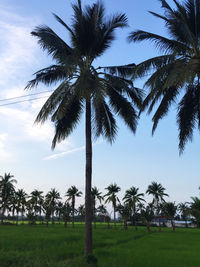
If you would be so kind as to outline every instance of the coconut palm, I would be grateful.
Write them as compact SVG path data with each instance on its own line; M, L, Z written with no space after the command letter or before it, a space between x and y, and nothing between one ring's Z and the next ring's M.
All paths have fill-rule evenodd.
M159 216L160 211L160 207L159 209L161 203L165 202L164 197L169 195L165 193L165 189L166 190L160 183L154 182L152 182L148 187L146 191L146 193L153 196L152 204L156 209L156 215ZM161 231L160 220L159 218L159 220L159 227Z
M193 132L196 126L200 124L200 100L200 71L199 67L200 63L200 29L199 25L200 9L199 0L186 0L180 3L176 0L172 1L176 8L171 7L166 0L160 0L165 15L149 12L154 16L161 20L165 23L165 27L168 32L169 37L162 36L154 33L141 30L137 30L130 33L129 37L129 41L134 42L149 41L154 43L157 48L161 51L160 55L146 60L137 65L134 72L134 77L141 77L145 75L150 75L144 85L149 88L149 92L144 101L143 109L148 108L148 113L152 112L153 108L156 103L156 110L152 118L153 124L152 132L153 134L159 122L168 112L171 105L176 102L177 98L180 94L182 98L178 100L177 108L177 122L179 130L179 150L181 154L188 140L192 140Z
M80 192L76 186L71 186L66 193L65 197L66 196L69 198L66 200L70 201L71 199L72 213L72 226L74 229L74 222L75 206L75 198L77 197L81 197L82 193L81 190Z
M98 206L97 209L98 216L103 218L103 219L105 223L105 218L108 214L108 212L105 205L102 204Z
M132 187L128 190L126 190L125 195L123 199L125 203L129 205L130 208L131 206L133 218L134 224L137 230L137 226L136 211L136 207L138 203L145 202L144 198L143 200L144 194L142 193L138 193L139 188L133 187Z
M114 183L112 184L111 184L106 188L105 189L109 192L103 197L107 197L106 201L104 202L107 203L111 202L113 207L114 215L114 225L116 229L116 209L118 201L120 204L120 201L116 194L122 189L116 185L118 184Z
M85 209L86 207L85 226L86 233L85 238L85 250L86 254L92 253L92 208L91 197L92 175L92 134L97 137L101 135L106 138L109 142L113 142L117 132L117 126L114 114L121 116L132 132L135 133L138 117L135 107L140 107L141 99L141 91L134 87L130 79L126 79L116 75L109 74L99 67L95 67L94 60L98 59L111 45L115 37L114 33L117 28L122 28L127 26L127 19L125 14L118 14L108 18L105 17L105 10L103 4L99 2L90 6L82 7L81 0L78 0L77 3L72 5L74 12L71 25L67 25L62 19L55 15L58 22L63 26L69 35L69 43L67 43L58 36L52 29L47 26L41 26L36 28L31 34L37 38L40 46L50 54L55 62L54 64L35 73L35 78L27 84L27 88L37 87L40 82L49 85L60 82L59 86L53 92L44 105L36 118L36 122L45 122L50 116L55 126L55 134L52 144L52 148L55 148L56 144L69 136L77 125L81 118L81 114L85 114L86 164Z
M70 215L72 211L72 209L71 205L67 202L63 205L62 210L62 216L64 221L64 225L65 229L67 227L67 223L70 219Z
M61 199L60 194L54 187L53 189L52 189L46 194L45 199L47 206L48 204L51 210L52 225L53 223L54 225L54 214L56 210L57 202L58 204L59 199Z
M147 231L150 232L150 226L151 222L154 217L154 215L153 206L151 202L150 204L145 207L141 210L141 214L142 218L144 221L146 225Z
M56 216L58 216L58 221L60 225L60 221L62 213L63 204L60 200L57 204L56 209Z
M122 204L117 205L117 207L116 208L120 215L123 221L124 229L126 230L128 229L127 222L131 216L131 214L130 205L126 203L127 204L122 205Z
M14 176L9 173L5 173L4 176L0 176L0 198L1 208L0 206L1 214L1 223L3 223L3 220L6 209L8 209L8 203L9 199L13 194L15 192L15 188L14 184L18 182L14 179L13 178Z
M84 205L80 205L77 210L77 212L83 222L85 215L85 206Z
M32 191L29 197L30 198L30 202L29 202L32 207L32 213L33 211L36 217L37 217L39 213L40 221L41 219L41 214L43 202L44 200L43 191L40 191L36 189L33 191Z
M183 203L179 203L178 207L178 211L179 210L181 214L181 218L185 221L185 225L186 229L188 226L188 222L187 224L188 217L190 214L190 209L187 202Z
M22 189L18 189L15 193L16 200L16 204L17 218L17 225L18 223L19 212L21 212L22 222L23 224L23 218L25 210L26 199L28 196L24 190Z
M103 199L102 192L100 192L98 188L95 186L96 187L92 187L91 193L92 199L93 212L94 226L96 229L96 216L95 218L96 214L96 201L99 200L100 204Z
M177 204L176 206L174 202L165 202L163 206L163 210L165 215L168 219L170 219L173 233L175 230L175 225L173 221L175 217L177 210Z
M191 197L192 201L190 205L191 213L191 215L195 218L195 222L199 228L200 226L200 198L196 197Z

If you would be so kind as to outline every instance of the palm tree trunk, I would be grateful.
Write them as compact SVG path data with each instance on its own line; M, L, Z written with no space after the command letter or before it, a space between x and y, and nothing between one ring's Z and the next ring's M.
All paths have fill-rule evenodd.
M3 221L6 208L4 206L2 209L1 220L1 224L3 224Z
M114 207L114 226L116 229L116 217L115 204Z
M75 198L76 197L72 196L72 226L74 229L74 219L75 205Z
M92 252L92 202L91 195L92 175L92 150L91 129L91 102L90 100L86 100L86 126L85 130L86 138L86 168L85 173L86 177L85 186L85 253L87 254L91 254Z
M96 230L96 223L95 210L95 203L94 205L93 211L94 221L94 227Z

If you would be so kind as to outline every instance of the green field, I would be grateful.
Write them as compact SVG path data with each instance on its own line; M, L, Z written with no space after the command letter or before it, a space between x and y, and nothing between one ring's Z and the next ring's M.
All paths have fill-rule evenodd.
M172 233L170 229L165 229L161 232L154 231L148 234L145 228L141 227L136 231L131 226L127 231L123 230L119 225L117 229L106 229L106 225L97 225L97 229L93 230L94 248L94 254L98 260L98 267L109 266L121 267L138 266L177 266L200 266L200 229L176 229L176 233ZM28 266L32 267L47 266L73 266L77 267L82 266L86 266L83 256L84 252L83 248L84 244L84 226L78 223L73 230L70 225L66 230L62 225L49 225L48 229L45 225L29 226L30 225L9 226L0 226L0 267L17 267ZM152 228L153 231L158 228Z

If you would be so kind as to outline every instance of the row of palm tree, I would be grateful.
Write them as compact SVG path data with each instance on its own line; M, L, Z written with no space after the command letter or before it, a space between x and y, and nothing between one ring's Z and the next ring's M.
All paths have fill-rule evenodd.
M31 34L37 38L40 46L52 56L54 63L50 66L35 72L35 78L28 83L27 88L36 88L40 82L49 85L61 82L43 106L35 121L43 123L49 118L55 123L55 135L52 142L52 148L70 135L80 120L81 114L85 114L86 169L85 174L85 207L86 211L85 222L85 250L86 254L92 253L92 200L91 196L92 182L92 135L98 137L102 134L109 142L113 142L117 132L115 115L121 116L125 123L133 133L135 133L138 119L138 113L148 108L149 114L156 103L160 102L153 117L153 133L158 123L167 113L172 103L176 102L176 97L182 93L182 98L178 104L177 122L179 129L179 149L181 153L187 141L192 139L193 131L200 121L199 103L200 91L199 51L200 29L199 25L200 7L199 0L186 0L181 4L173 0L175 8L170 7L166 0L160 0L166 15L149 12L154 16L164 21L170 36L169 38L141 30L130 32L129 41L134 42L150 40L154 42L163 54L146 60L136 65L134 63L122 66L112 67L96 67L94 63L111 45L114 39L116 29L127 27L128 22L125 14L115 14L109 18L105 16L105 8L100 1L92 5L88 5L83 9L81 0L77 0L77 4L72 4L73 14L70 27L60 17L54 15L57 21L62 25L69 35L69 43L65 42L48 26L39 26ZM150 75L145 84L149 89L148 96L143 100L143 91L133 86L134 78L139 78Z
M137 222L143 220L147 226L148 231L153 218L158 218L160 231L161 229L160 217L165 216L171 220L173 230L175 229L173 221L179 210L181 217L186 223L186 228L188 218L194 218L198 226L200 226L200 199L197 197L192 197L192 203L181 203L178 205L172 202L166 202L165 198L169 195L165 193L166 189L161 184L153 181L148 187L146 191L146 195L151 195L152 199L151 203L147 204L144 198L144 193L140 193L138 188L133 186L126 191L121 202L117 195L121 189L118 185L114 183L105 188L107 192L104 196L97 187L92 187L92 216L94 224L94 228L96 228L96 220L97 216L104 218L104 221L107 221L109 228L110 216L105 205L101 204L104 199L106 204L111 203L113 207L114 221L114 226L116 229L116 213L117 211L124 222L124 227L127 228L127 221L131 220L137 231ZM19 213L21 216L21 220L24 221L25 212L27 218L31 223L35 223L37 219L42 223L44 217L48 226L50 219L53 225L55 222L55 216L59 223L63 220L65 227L70 219L72 222L72 227L74 227L75 215L78 215L81 220L83 220L85 216L85 205L80 205L77 209L75 208L76 198L82 196L82 192L75 186L71 186L67 191L65 195L67 198L65 202L62 202L60 193L54 188L49 191L46 195L43 195L43 191L36 190L32 191L29 196L23 189L15 190L15 185L17 182L10 173L5 173L4 176L0 176L0 202L1 220L2 224L6 213L12 212L12 218L16 218L16 224L18 224ZM96 207L98 200L101 205Z

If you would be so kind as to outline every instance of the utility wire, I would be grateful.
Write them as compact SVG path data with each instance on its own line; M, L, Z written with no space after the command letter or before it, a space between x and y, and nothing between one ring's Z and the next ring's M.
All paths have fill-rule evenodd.
M52 92L52 90L47 90L49 91L45 91L31 94L19 96L17 97L8 98L4 99L0 99L0 102L5 101L7 101L21 98L30 96L37 95L49 92Z
M48 96L44 96L42 97L34 98L20 101L13 102L4 104L1 104L0 107L3 106L11 105L20 103L34 100L45 98L49 97Z

